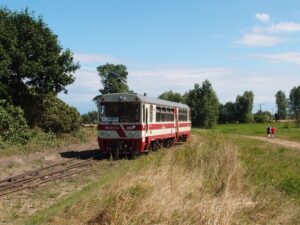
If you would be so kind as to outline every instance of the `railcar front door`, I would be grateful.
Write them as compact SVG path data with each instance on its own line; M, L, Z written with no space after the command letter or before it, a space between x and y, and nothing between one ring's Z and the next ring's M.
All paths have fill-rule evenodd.
M146 138L147 137L149 136L149 123L148 112L148 108L146 108L146 114L145 112L146 116L145 121L146 125L145 123Z
M178 138L179 132L179 122L177 121L179 121L177 108L174 108L174 112L175 122L175 126L176 138L177 140L175 141L179 141L178 140L179 136Z

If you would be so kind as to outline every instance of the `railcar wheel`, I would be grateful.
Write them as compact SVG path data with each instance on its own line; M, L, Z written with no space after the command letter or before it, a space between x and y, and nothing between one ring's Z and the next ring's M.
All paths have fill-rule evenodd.
M120 153L119 155L119 149L114 149L116 150L112 150L111 153L111 158L114 160L118 160L119 158Z
M138 154L137 152L134 152L128 155L128 159L133 160L137 158Z

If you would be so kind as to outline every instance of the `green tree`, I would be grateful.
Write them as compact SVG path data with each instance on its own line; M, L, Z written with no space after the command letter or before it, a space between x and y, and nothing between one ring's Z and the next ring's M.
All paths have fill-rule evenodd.
M254 121L257 123L263 123L270 122L272 120L272 116L271 112L267 111L263 111L259 110L259 111L255 113L253 117L254 117Z
M300 86L299 86L291 89L289 97L289 107L291 112L293 113L296 120L297 125L300 129Z
M288 103L288 101L284 92L280 90L276 93L275 97L276 99L277 111L277 115L279 116L277 116L279 120L282 119L286 119L287 115Z
M14 12L0 7L0 97L7 100L15 105L21 105L28 104L28 96L52 93L56 94L62 91L66 92L66 86L74 82L75 79L73 74L79 67L78 63L73 63L73 56L70 50L64 50L58 41L57 35L53 33L41 17L37 18L27 10L19 12Z
M23 144L27 142L30 138L31 134L30 130L28 128L26 120L24 117L24 113L22 109L20 107L16 107L8 103L4 100L0 100L0 147L4 147L6 143L15 144Z
M158 98L161 99L174 102L183 103L184 103L184 99L182 95L179 93L174 92L171 90L169 91L167 91L161 94Z
M96 111L92 111L81 115L82 121L82 123L87 124L97 124L98 122L98 112Z
M194 89L189 91L188 95L187 104L190 106L192 115L192 122L193 126L207 128L214 128L217 124L219 113L219 102L216 94L212 87L211 83L207 80L205 80L202 84L201 88L197 82L194 86Z
M232 123L236 121L235 104L232 102L228 102L224 105L221 104L220 107L219 123Z
M65 133L69 133L78 130L81 124L81 117L79 112L73 107L71 107L61 100L54 95L49 95L43 99L42 103L39 107L40 111L37 125L47 132L52 132L58 134Z
M246 123L253 122L253 118L252 111L253 107L254 95L252 91L245 91L243 95L242 96L238 95L236 99L235 105L236 117L237 115L237 120L242 123Z
M128 74L126 66L121 64L116 65L112 64L104 64L106 65L98 66L97 68L99 76L100 76L103 87L103 88L98 91L102 94L100 95L111 93L119 93L117 92L123 93L130 92L129 88L127 84L127 78Z

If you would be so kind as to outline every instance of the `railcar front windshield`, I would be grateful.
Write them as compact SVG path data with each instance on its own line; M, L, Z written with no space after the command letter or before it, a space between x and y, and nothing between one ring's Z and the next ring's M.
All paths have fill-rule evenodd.
M100 117L100 121L105 122L116 122L135 123L140 122L140 104L136 102L103 102L105 103L100 103L99 110Z

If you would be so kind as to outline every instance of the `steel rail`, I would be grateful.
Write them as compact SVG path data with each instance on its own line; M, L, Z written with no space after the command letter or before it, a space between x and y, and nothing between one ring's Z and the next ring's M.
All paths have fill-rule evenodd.
M0 196L8 195L8 194L16 192L21 190L28 189L35 187L47 182L76 174L81 173L85 171L91 170L93 165L92 160L101 155L101 153L89 153L77 158L71 159L63 162L52 164L52 165L31 171L26 172L22 174L17 175L6 178L0 181ZM80 162L72 163L74 161L87 156L93 156ZM89 168L80 169L84 167L88 167Z

